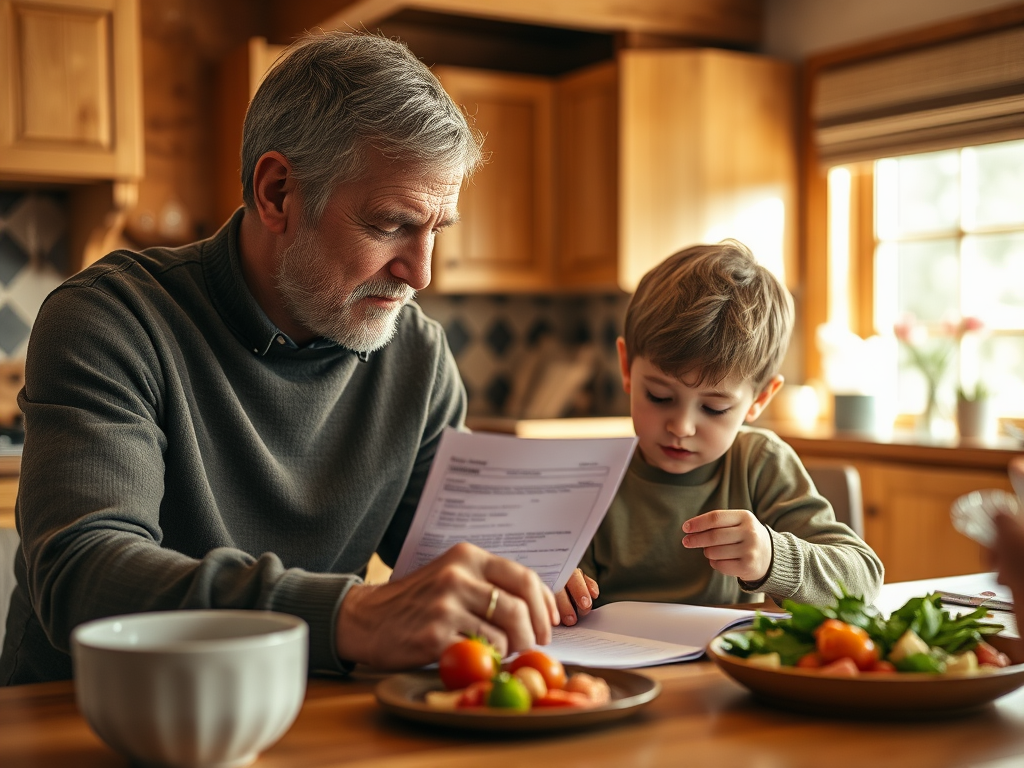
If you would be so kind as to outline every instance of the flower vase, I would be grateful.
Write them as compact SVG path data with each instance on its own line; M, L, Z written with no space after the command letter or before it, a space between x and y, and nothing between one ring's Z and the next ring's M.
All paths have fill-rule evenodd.
M917 429L918 433L927 438L939 438L948 436L948 424L941 414L938 399L937 384L929 380L925 408L918 418Z

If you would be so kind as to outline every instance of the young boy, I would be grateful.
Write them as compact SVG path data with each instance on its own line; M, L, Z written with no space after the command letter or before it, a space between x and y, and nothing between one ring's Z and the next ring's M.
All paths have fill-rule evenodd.
M830 504L818 494L795 452L771 431L750 427L784 382L778 371L789 342L793 319L792 301L784 286L739 242L728 240L716 245L691 247L672 256L646 274L629 303L623 336L617 340L624 389L629 395L638 449L606 516L566 589L556 596L563 623L570 625L597 604L626 600L711 604L749 603L761 592L778 601L787 598L810 603L830 603L839 584L871 601L882 583L883 567L875 552L848 527L836 521Z

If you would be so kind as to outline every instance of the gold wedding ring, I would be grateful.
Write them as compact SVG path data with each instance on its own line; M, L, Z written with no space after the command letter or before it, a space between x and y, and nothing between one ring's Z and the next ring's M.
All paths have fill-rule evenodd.
M500 594L498 587L493 587L490 597L490 601L485 614L485 621L490 622L495 612Z

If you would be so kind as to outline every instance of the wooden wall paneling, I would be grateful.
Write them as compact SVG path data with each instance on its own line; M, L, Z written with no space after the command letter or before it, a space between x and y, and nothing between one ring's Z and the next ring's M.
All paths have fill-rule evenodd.
M251 96L250 91L250 42L246 41L229 53L218 65L216 85L215 114L216 125L215 142L216 171L215 180L215 216L217 221L225 222L242 203L242 190L240 178L240 155L244 117Z
M216 111L215 152L215 201L216 221L225 222L242 203L242 192L240 176L241 166L240 156L244 118L249 102L256 91L261 80L284 50L286 46L269 44L265 37L255 36L237 46L217 66L215 107Z

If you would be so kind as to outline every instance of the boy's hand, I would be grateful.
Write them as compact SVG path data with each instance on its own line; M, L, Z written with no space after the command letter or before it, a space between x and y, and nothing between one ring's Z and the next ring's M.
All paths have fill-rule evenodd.
M578 618L586 615L592 610L593 600L599 596L599 589L596 582L577 568L570 577L564 589L555 595L557 611L563 625L572 626L577 622Z
M681 543L688 548L702 548L712 567L723 574L734 576L746 582L756 583L765 578L771 563L772 549L770 535L766 527L748 510L715 510L690 519L682 525L684 536Z

